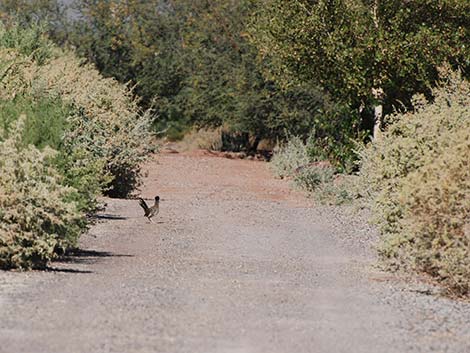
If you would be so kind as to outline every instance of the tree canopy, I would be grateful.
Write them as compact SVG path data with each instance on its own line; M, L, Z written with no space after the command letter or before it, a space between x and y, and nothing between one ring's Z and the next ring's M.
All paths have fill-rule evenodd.
M256 47L249 41L247 29L252 14L259 5L257 1L250 0L236 1L230 0L193 2L188 0L158 1L80 1L81 19L76 23L72 42L78 51L95 63L105 75L117 77L122 82L132 81L136 86L136 93L141 97L143 106L154 108L156 113L156 128L160 130L166 127L184 130L188 126L211 127L223 126L229 130L250 136L253 149L262 138L282 138L289 134L307 136L321 118L321 112L335 110L334 105L317 87L303 83L283 90L273 81L263 75L263 62L258 61ZM324 127L318 123L317 130L321 133Z
M252 37L264 57L270 57L273 63L268 72L280 82L303 81L314 81L337 99L348 102L351 106L364 109L377 103L377 95L374 90L383 90L383 102L388 112L399 105L409 106L412 95L418 92L428 93L431 86L438 77L436 69L446 61L463 70L469 69L470 61L470 3L465 0L413 0L409 1L395 0L321 0L317 1L303 0L266 0L257 13L252 29Z
M222 127L230 132L245 136L245 147L255 149L260 139L282 140L295 134L305 139L311 134L321 156L342 162L351 159L353 140L361 140L370 133L374 124L374 107L383 106L386 113L403 108L412 109L411 98L416 93L429 94L438 77L438 67L447 62L468 76L470 61L470 3L466 0L241 0L196 1L188 0L110 0L106 1L88 0L75 1L75 16L71 19L57 0L43 0L36 2L6 0L0 4L0 14L26 22L45 20L49 23L51 37L61 44L66 43L96 66L104 75L132 85L143 109L152 108L155 114L154 130L167 132L170 137L180 137L192 127Z

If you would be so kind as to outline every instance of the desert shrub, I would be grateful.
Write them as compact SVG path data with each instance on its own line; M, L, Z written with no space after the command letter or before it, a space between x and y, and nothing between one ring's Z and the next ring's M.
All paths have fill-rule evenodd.
M282 178L287 177L291 178L295 186L304 191L311 197L322 204L330 204L338 205L352 202L362 196L359 190L358 179L357 175L339 174L343 169L321 158L326 158L324 154L318 152L318 141L311 137L304 143L300 137L292 137L287 143L282 146L277 148L271 160L270 167L277 176Z
M62 183L67 186L72 186L75 190L72 195L80 210L90 212L97 207L97 199L111 179L102 173L105 167L104 162L94 158L87 150L72 148L70 144L64 144L64 136L71 127L68 120L73 111L71 107L66 105L58 98L24 96L20 94L13 99L6 101L0 100L0 124L3 128L7 137L9 128L21 115L25 116L25 127L22 132L22 143L25 147L31 144L42 150L47 146L58 151L51 162L63 176Z
M297 168L304 166L311 162L308 154L308 150L307 146L300 137L292 137L283 145L276 148L270 163L270 167L277 176L282 178L292 176Z
M352 204L353 202L360 207L360 203L356 202L361 196L358 178L358 175L339 174L334 177L333 180L321 184L316 187L315 192L311 193L312 197L321 204L328 205L337 205Z
M53 101L59 98L70 111L67 118L68 127L61 142L64 148L70 151L78 150L94 159L94 166L98 161L104 166L100 179L108 181L107 190L111 196L126 196L139 185L140 165L152 147L150 141L151 136L149 132L150 112L143 113L138 109L137 101L129 88L120 84L113 79L105 79L90 65L85 64L71 53L64 52L56 48L52 48L52 54L48 60L40 64L24 57L17 49L0 48L0 100L11 100L19 96L25 96L40 100L49 99Z
M23 137L25 125L24 117L15 122L15 126L10 132L9 137L0 142L0 268L42 268L60 252L76 245L77 239L85 225L75 203L68 200L74 190L61 184L62 177L50 162L55 153L52 149L46 148L42 151L31 145L25 147L23 143Z
M380 250L382 255L394 266L409 266L430 274L445 284L453 291L464 294L469 292L470 278L469 235L462 230L469 221L470 203L469 165L470 147L470 84L457 74L447 72L441 86L433 90L434 100L431 104L422 97L414 97L415 111L402 114L397 114L391 117L391 124L380 139L376 140L360 152L362 159L361 175L363 188L371 199L376 221L384 235L384 240Z
M470 293L470 234L466 229L470 223L470 130L456 131L455 144L446 148L438 158L407 177L400 194L400 198L404 201L403 217L400 221L405 241L403 246L409 254L417 267L439 278L449 287L459 293Z
M8 130L9 126L20 117L23 113L26 117L23 141L26 145L32 144L41 149L47 146L56 149L60 149L62 143L62 139L68 127L67 117L71 112L71 108L67 106L59 99L51 99L48 97L36 99L22 95L17 95L14 99L8 100L0 100L0 124L2 124L4 130Z
M0 32L0 130L3 130L0 142L0 268L42 268L58 254L76 245L78 237L87 224L82 216L85 211L93 211L97 204L97 196L108 189L116 196L126 195L137 186L140 171L139 166L150 149L148 127L149 115L140 112L131 90L111 79L103 79L94 68L81 62L74 55L55 48L42 37L37 37L38 47L30 49L30 32L12 28L8 30L19 37L18 41L10 40L13 35ZM34 56L47 47L48 55Z
M302 189L312 193L322 185L332 182L336 171L329 163L311 163L309 164L298 168L295 172L293 179L295 184Z
M66 134L64 142L71 149L77 149L87 151L98 160L102 161L105 167L103 174L113 176L108 193L113 196L126 196L138 186L140 174L140 166L152 148L149 130L150 120L150 112L141 113L131 90L112 79L105 79L91 65L85 64L70 53L64 53L38 68L33 76L32 95L38 91L47 93L51 96L58 95L66 103L71 105L74 109L74 113L69 116L71 127Z
M89 151L82 149L73 149L69 148L64 148L58 152L52 162L63 177L62 182L64 185L72 187L74 191L70 193L69 200L75 202L79 211L91 213L95 211L99 205L98 197L102 195L112 180L112 176L102 173L105 168L104 160L96 159Z

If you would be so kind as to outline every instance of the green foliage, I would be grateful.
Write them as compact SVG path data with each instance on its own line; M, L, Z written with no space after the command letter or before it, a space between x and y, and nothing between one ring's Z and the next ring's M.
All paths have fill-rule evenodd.
M98 196L110 187L115 195L126 195L137 185L141 163L150 149L149 116L141 113L131 91L114 80L102 78L93 67L86 65L70 53L59 50L46 41L33 51L40 52L43 45L50 49L50 55L39 61L32 53L23 50L21 36L29 38L30 32L13 28L9 31L20 36L18 41L0 41L0 128L3 132L0 138L0 268L42 268L57 255L76 245L78 237L87 225L83 213L95 210Z
M416 92L429 93L429 88L437 78L437 67L446 61L463 68L469 68L470 46L470 3L466 0L424 1L381 0L373 1L359 1L337 0L332 1L284 0L266 0L254 17L251 31L253 40L259 49L262 57L270 59L272 64L267 70L269 76L286 85L296 81L317 83L335 98L362 112L363 118L371 117L370 107L383 102L387 113L393 111L393 106L409 105L411 97ZM382 99L374 96L374 89L382 89L385 95Z
M354 150L357 143L366 140L367 132L363 130L359 123L359 115L347 106L339 104L323 111L320 116L315 119L315 125L308 138L308 153L312 161L321 161L328 160L339 171L345 173L351 173L356 167L357 156Z
M64 177L62 183L75 189L71 194L79 209L83 211L93 211L97 205L96 197L101 194L111 180L109 177L103 177L104 163L98 160L84 150L77 149L70 145L64 144L64 136L70 129L69 115L73 112L72 107L65 105L59 98L37 97L18 95L12 100L6 101L0 101L0 124L7 135L10 127L22 114L25 120L25 127L23 131L22 142L24 146L33 145L41 150L47 147L53 148L59 152L50 161Z
M105 170L105 162L96 158L89 152L83 149L75 148L70 146L61 150L52 161L55 166L63 177L63 184L71 187L75 190L70 193L68 200L76 203L78 209L83 212L95 212L98 205L97 197L103 194L107 189L112 180L112 177L102 172Z
M24 56L30 57L39 64L43 64L52 54L52 44L44 37L44 28L36 26L29 26L24 28L17 25L7 27L0 21L0 48L11 48L16 50Z
M236 2L225 0L216 2L176 0L163 3L157 0L145 2L112 0L105 2L90 1L78 3L81 16L74 23L69 33L69 40L79 53L95 64L102 74L114 77L121 82L136 84L134 92L141 98L139 105L145 109L151 107L154 112L153 127L157 132L164 131L170 139L179 139L193 128L215 128L223 126L229 136L243 136L243 145L227 143L227 148L234 144L235 149L255 151L261 139L284 140L290 135L302 136L305 140L313 128L318 142L318 153L343 166L349 165L352 155L350 141L361 137L359 119L347 105L337 106L313 81L297 82L281 87L264 73L273 65L270 60L258 60L258 50L249 39L247 28L253 14L261 4L257 1L247 0Z
M63 104L59 98L38 97L34 98L27 96L17 95L12 101L0 101L0 122L3 126L3 130L8 134L9 128L20 116L24 116L25 127L23 131L22 142L24 146L33 145L42 151L46 146L59 151L50 161L64 177L62 181L63 185L71 186L76 190L70 193L81 211L93 211L97 204L96 198L111 180L103 177L104 163L93 159L91 155L84 150L79 150L64 145L63 140L65 134L70 128L68 118L72 112L72 108Z
M470 210L469 158L470 154L470 84L455 74L447 73L443 85L433 91L434 99L433 103L427 103L423 97L415 97L415 112L396 114L391 117L391 124L382 137L361 151L362 163L361 173L363 188L373 201L372 206L377 221L384 236L384 241L380 252L395 266L407 265L428 273L440 280L453 291L460 294L468 293L470 286L470 240L468 230L468 217Z
M41 35L47 30L48 36L54 39L54 41L62 44L66 41L68 34L68 29L69 21L67 15L67 7L62 0L2 0L0 3L0 21L17 31L14 27L25 28L33 28L40 24L42 30Z
M69 53L64 53L39 68L35 74L35 85L33 91L37 90L51 96L57 95L66 103L72 106L75 111L67 118L71 127L67 132L64 138L64 144L70 151L81 150L104 165L103 178L112 177L108 193L113 196L121 197L126 196L139 185L140 166L149 152L153 150L149 129L150 123L150 117L149 112L142 113L139 108L131 90L112 79L105 79L90 65L85 65L73 55Z
M331 104L316 86L307 84L295 85L282 89L261 74L266 64L257 61L257 50L248 40L246 29L251 14L259 4L255 1L247 0L236 2L229 0L215 2L201 1L176 0L163 3L156 1L141 2L137 1L81 2L82 20L76 24L76 34L72 42L79 52L92 60L104 75L116 77L121 83L130 81L137 84L135 92L142 98L141 106L154 108L155 114L154 128L158 131L165 131L171 139L180 138L192 128L212 128L223 127L235 136L247 136L243 149L255 150L259 141L264 138L285 139L286 133L306 136L314 125L318 131L325 131L319 122L325 110L331 109Z
M293 176L296 170L301 167L306 165L312 161L309 158L307 145L298 137L292 137L287 142L287 143L279 147L274 153L270 163L270 167L277 176L283 178Z
M43 268L49 260L53 259L58 251L63 251L76 245L78 237L84 228L85 223L75 203L67 201L74 189L62 185L62 177L50 162L55 152L48 148L41 152L32 145L24 147L23 137L25 126L25 117L16 122L8 137L0 143L0 268L8 268L17 267L25 269L34 268Z
M294 183L302 189L312 193L322 185L332 182L336 172L334 168L328 163L324 164L322 163L312 163L298 169L294 175Z
M25 114L27 118L25 122L25 126L23 140L26 145L32 144L41 149L47 146L56 149L60 149L63 136L68 127L67 117L71 112L71 108L66 106L58 99L51 99L47 97L36 99L29 97L18 95L12 100L5 101L0 101L0 122L3 126L3 130L7 131L12 122L17 120L20 115Z
M131 90L110 79L104 79L91 65L85 65L71 53L64 52L55 48L53 56L45 62L40 64L25 57L13 49L0 49L0 69L4 67L1 82L3 89L0 93L0 99L13 100L10 104L27 113L29 109L33 109L36 116L28 120L28 124L40 124L29 132L41 138L40 126L52 121L51 130L56 139L54 144L58 143L57 139L62 139L61 143L64 151L81 151L89 157L88 163L77 162L97 169L99 165L104 166L97 180L100 185L106 180L109 184L108 192L114 196L126 196L139 184L140 164L151 149L149 128L150 118L149 113L141 113ZM56 112L44 121L41 111L53 108L41 107L57 99L61 100L68 111L62 111L67 114L65 136L60 136L52 130L62 124L63 119L54 119L61 113L59 105ZM36 107L28 108L18 100L23 96L37 102Z

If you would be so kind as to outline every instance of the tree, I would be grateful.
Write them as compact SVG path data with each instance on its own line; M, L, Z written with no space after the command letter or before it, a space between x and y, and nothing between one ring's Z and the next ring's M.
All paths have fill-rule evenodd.
M248 0L192 1L188 0L116 1L83 0L79 9L82 16L76 25L74 45L82 54L90 59L106 76L113 76L124 82L130 81L137 85L135 91L142 99L142 105L146 107L152 106L156 113L156 130L165 130L169 127L169 133L176 135L191 126L206 127L216 127L223 126L234 133L249 136L244 146L254 149L262 138L283 139L287 134L308 135L322 111L329 105L321 91L314 86L304 84L284 90L262 74L264 63L258 61L257 50L248 39L247 27L251 15L258 5L258 1ZM318 123L319 134L324 130Z
M335 98L362 112L365 119L375 109L375 116L372 120L376 134L381 126L382 105L386 113L400 105L409 106L412 95L417 92L429 93L430 86L438 79L437 68L446 61L466 71L470 64L470 3L465 0L406 0L266 0L255 17L251 32L253 41L258 47L262 56L271 58L274 66L268 71L272 77L285 84L294 81L315 81Z

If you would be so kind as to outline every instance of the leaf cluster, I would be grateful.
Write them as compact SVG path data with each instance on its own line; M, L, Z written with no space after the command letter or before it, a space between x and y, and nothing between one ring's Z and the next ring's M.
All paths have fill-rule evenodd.
M271 58L272 62L267 73L278 81L288 85L293 81L314 81L335 98L363 112L363 119L367 122L371 107L378 103L384 104L385 113L391 113L395 107L411 106L411 97L418 92L429 94L429 88L438 80L437 68L446 61L464 70L469 67L470 47L470 3L464 0L427 1L377 0L372 1L360 0L309 1L305 0L286 1L282 0L266 0L255 16L251 28L252 38L263 58ZM379 88L385 92L378 102L373 90Z

